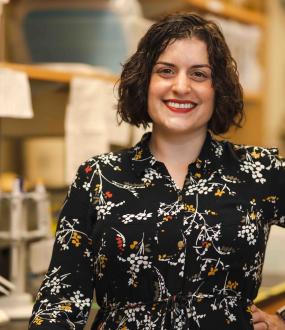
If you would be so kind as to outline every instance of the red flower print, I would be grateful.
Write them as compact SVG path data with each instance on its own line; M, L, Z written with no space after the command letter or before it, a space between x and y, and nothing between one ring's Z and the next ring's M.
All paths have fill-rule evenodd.
M87 174L92 171L92 168L88 165L85 169L85 171Z
M112 192L108 191L105 193L105 197L110 198L113 196Z
M124 251L124 245L125 245L123 240L121 236L118 234L116 236L117 246L120 251Z

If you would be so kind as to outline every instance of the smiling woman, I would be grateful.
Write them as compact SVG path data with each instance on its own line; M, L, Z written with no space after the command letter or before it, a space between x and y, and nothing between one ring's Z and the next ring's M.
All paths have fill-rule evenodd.
M191 18L186 14L180 14L181 20L179 23L175 14L154 24L140 42L136 53L125 63L121 76L121 81L119 87L119 95L118 112L123 120L137 126L141 124L145 127L152 121L148 113L148 100L149 84L154 70L160 56L165 56L164 52L176 41L195 39L200 44L204 44L204 51L203 58L207 61L203 63L198 62L193 65L192 77L196 76L198 81L204 75L211 75L211 79L215 94L214 112L209 123L208 127L214 134L221 134L227 132L232 125L239 127L243 119L243 92L238 77L236 62L232 57L223 35L217 25L210 21L206 21L197 15L192 15ZM165 63L172 65L166 69L168 73L174 72L174 67L175 63ZM204 66L204 71L198 67L202 64L206 64L209 66L208 71ZM180 57L185 56L191 57L191 53L180 53ZM136 105L135 110L133 107L134 101ZM181 49L182 52L187 51L187 49Z
M211 133L224 133L233 125L239 126L243 115L242 93L235 62L220 30L216 24L193 13L184 13L168 16L153 25L141 40L135 53L124 65L119 86L118 113L124 121L137 126L153 124L152 132L145 134L137 145L129 149L93 157L81 165L70 189L60 215L51 264L38 294L30 322L30 329L82 329L87 320L94 288L99 309L92 330L197 330L201 329L256 330L267 329L284 330L285 324L280 318L264 313L252 306L261 282L266 245L271 225L285 226L285 161L279 157L276 149L240 145L214 139Z
M190 38L177 40L169 44L160 56L155 64L151 77L148 92L148 113L153 123L153 133L158 134L164 132L170 136L172 134L187 134L190 141L192 135L200 134L203 141L207 131L208 123L213 114L214 106L214 97L215 95L211 77L211 71L208 58L207 45L202 41L194 37Z

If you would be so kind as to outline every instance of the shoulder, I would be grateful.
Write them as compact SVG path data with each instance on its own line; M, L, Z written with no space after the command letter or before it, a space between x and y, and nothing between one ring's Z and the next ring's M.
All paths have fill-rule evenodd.
M248 165L256 166L260 166L265 169L270 169L274 168L277 169L281 168L285 168L285 159L279 155L279 150L275 147L268 148L259 146L239 144L233 143L227 141L226 143L228 148L231 150L234 155L239 161L239 162L245 166Z
M271 147L273 148L267 148L259 146L249 145L231 143L233 150L240 156L241 160L247 157L251 157L254 159L262 159L262 158L278 156L279 152L277 148Z
M80 164L79 166L72 185L78 185L79 181L82 185L82 182L88 182L89 188L92 184L92 183L100 173L108 171L119 171L126 166L129 161L130 149L124 149L115 152L111 152L97 155L88 159Z
M125 149L114 152L110 152L94 156L81 163L78 170L90 172L90 170L99 166L114 166L115 164L119 164L125 161L128 157L130 150L131 149Z

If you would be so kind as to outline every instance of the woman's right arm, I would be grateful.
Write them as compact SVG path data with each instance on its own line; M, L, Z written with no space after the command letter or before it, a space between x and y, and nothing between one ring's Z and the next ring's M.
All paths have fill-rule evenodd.
M92 181L94 176L92 165L87 162L81 165L78 171L75 179L70 188L59 217L52 257L48 271L38 292L29 325L29 330L40 329L54 330L61 329L83 329L87 320L93 296L93 276L94 278L92 247L92 229L94 224L92 218L92 214L90 206Z

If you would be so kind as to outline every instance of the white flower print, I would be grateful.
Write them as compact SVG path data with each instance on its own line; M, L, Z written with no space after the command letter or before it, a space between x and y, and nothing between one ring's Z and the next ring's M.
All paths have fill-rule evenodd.
M215 154L217 157L221 157L223 153L223 146L222 144L214 143L214 150Z
M213 191L214 188L216 184L212 183L209 183L209 181L205 179L202 179L197 182L195 179L191 178L190 180L190 184L187 190L186 194L188 195L192 195L197 192L197 193L202 194L207 194Z
M248 241L249 245L254 245L256 242L255 232L257 231L257 228L255 223L250 223L242 226L241 228L238 232L238 237L244 238Z
M84 182L83 184L83 188L87 191L89 191L89 190L91 186L92 185L88 182Z
M240 166L241 171L243 171L251 174L253 179L258 183L262 183L262 184L266 182L266 180L263 176L262 171L264 170L265 166L258 161L255 162L251 161L244 161Z
M55 267L51 270L50 274L47 274L44 279L44 284L39 292L39 293L47 288L49 288L51 295L56 295L60 293L61 289L65 289L71 286L67 283L69 282L65 282L65 279L70 276L70 273L65 274L61 274L60 271L61 271L61 267Z
M151 268L151 264L149 261L149 257L147 256L137 255L133 253L126 259L130 264L130 271L138 273L140 271L140 267L142 267L144 269Z
M112 167L113 167L112 162L116 163L120 162L120 156L115 154L111 152L111 153L104 154L100 155L97 156L97 159L101 161L103 164L108 165Z
M116 207L118 207L124 204L125 203L124 201L116 204L110 201L107 201L107 202L101 205L98 205L96 206L97 214L98 219L102 218L103 220L107 215L111 214L111 210Z
M147 213L145 209L144 212L141 212L137 214L124 214L122 217L122 222L125 224L133 222L134 220L145 221L152 217L152 213Z
M234 316L231 312L231 315L230 313L228 317L230 322L236 321L236 319L235 314Z
M162 201L159 205L159 208L157 213L159 217L160 216L173 216L178 214L182 211L184 207L183 204L178 201L176 201L171 204L162 203Z
M162 175L156 171L157 170L151 168L147 168L145 171L144 176L143 175L142 180L144 183L149 185L154 179L161 179L162 177Z
M89 239L84 232L76 230L76 229L79 225L79 220L77 219L73 219L69 220L64 215L64 217L60 219L60 223L59 228L56 234L56 242L60 245L60 249L63 250L69 250L71 246L76 247L78 247L81 243L83 237L88 240Z
M77 307L82 311L85 307L89 307L91 303L91 302L90 298L85 298L84 300L84 295L78 290L74 292L73 291L73 295L70 299L75 305Z
M245 273L245 277L249 277L251 276L254 281L260 281L261 279L264 256L264 253L257 252L255 255L254 261L253 264L245 264L243 267L243 269Z

